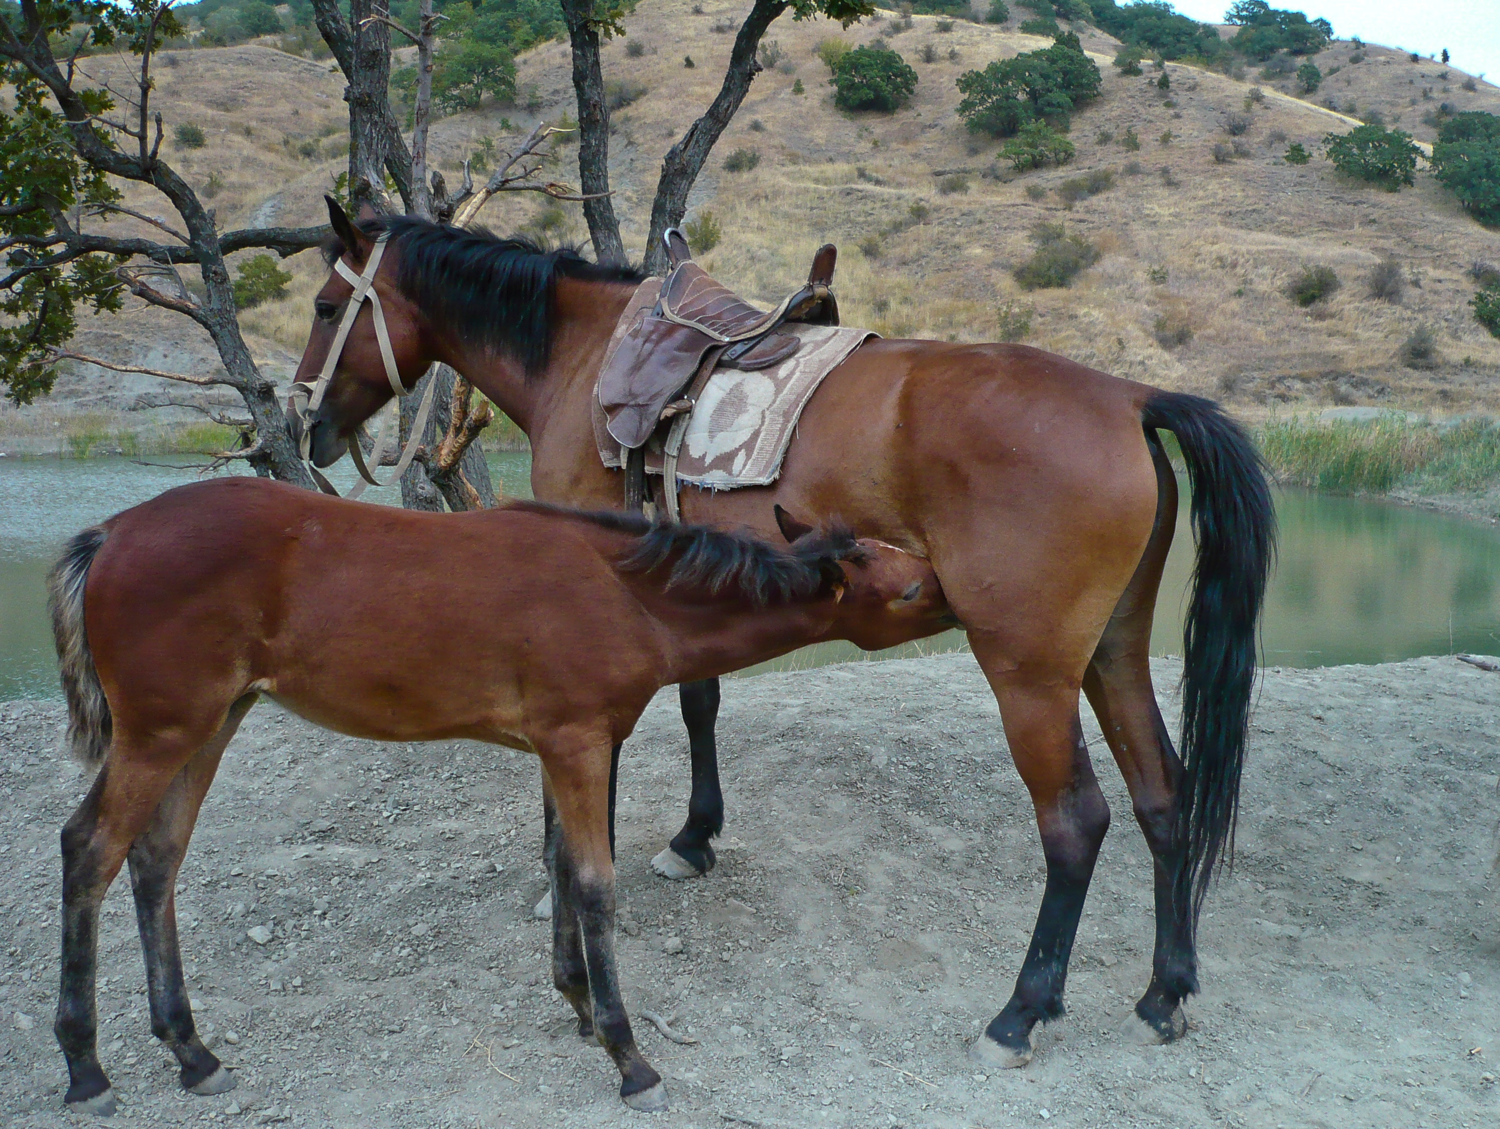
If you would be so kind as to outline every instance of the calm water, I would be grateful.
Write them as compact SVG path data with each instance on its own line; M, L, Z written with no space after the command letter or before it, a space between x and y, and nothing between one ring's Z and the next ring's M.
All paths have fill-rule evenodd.
M1283 542L1264 627L1265 660L1271 665L1314 666L1379 662L1458 651L1500 654L1500 528L1383 503L1283 491L1278 497ZM144 466L119 458L83 460L0 460L0 700L58 693L44 591L44 577L67 535L193 477L191 470ZM1152 643L1156 654L1180 654L1180 616L1191 563L1191 541L1184 504ZM794 669L863 657L851 644L833 643L807 649L757 669ZM529 496L528 456L506 453L491 457L491 472L510 496ZM965 647L962 633L953 632L875 656L902 657ZM365 495L378 502L400 501L395 488Z

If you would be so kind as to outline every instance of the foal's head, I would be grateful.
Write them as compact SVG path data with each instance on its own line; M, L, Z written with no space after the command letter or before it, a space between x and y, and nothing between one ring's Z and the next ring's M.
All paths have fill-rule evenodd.
M539 374L548 363L558 278L626 282L640 278L630 269L595 266L569 248L547 251L525 238L500 239L481 229L458 229L404 216L363 215L355 223L331 197L327 202L334 235L324 251L331 267L340 262L356 276L363 274L381 238L385 244L371 287L379 298L399 379L408 390L435 359L457 364L457 357L473 358L475 352L513 370L515 378L524 381ZM316 466L327 466L341 456L354 432L394 395L380 349L372 310L362 308L352 326L311 427L311 455ZM355 286L335 269L315 299L315 320L296 378L311 385L323 369Z

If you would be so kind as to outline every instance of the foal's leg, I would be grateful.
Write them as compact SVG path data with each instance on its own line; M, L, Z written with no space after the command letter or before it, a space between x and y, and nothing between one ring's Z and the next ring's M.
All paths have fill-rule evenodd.
M203 800L213 780L225 748L257 697L249 694L234 704L223 727L179 772L160 801L149 825L132 843L128 858L147 975L152 1032L169 1047L181 1065L180 1080L184 1088L197 1095L215 1095L235 1088L235 1079L203 1045L196 1031L186 989L176 926L174 885Z
M549 778L562 833L556 853L570 873L570 905L556 904L555 918L575 915L582 932L595 1032L621 1073L621 1097L632 1109L656 1112L668 1108L663 1081L638 1050L619 990L614 944L616 898L614 869L609 849L607 792L609 764L602 745L544 754L544 771Z
M573 1007L579 1018L578 1032L582 1038L592 1038L595 1034L587 968L578 916L574 910L573 872L570 857L561 847L562 836L549 779L543 771L545 857L550 879L549 894L553 927L553 971L554 985Z
M192 747L180 752L157 744L149 749L123 732L118 723L105 763L83 801L61 830L62 878L61 985L54 1031L69 1067L70 1085L64 1101L75 1108L102 1115L114 1112L114 1094L97 1058L96 968L99 906L135 839L148 825L159 801L191 754Z
M614 859L616 833L615 826L618 771L622 745L618 743L613 746L609 780L609 831L611 858ZM533 913L537 919L552 919L555 902L549 848L544 844L544 858L549 869L549 887L534 908ZM555 813L545 799L546 791L544 784L544 821L555 821ZM551 822L546 822L544 826L551 827Z
M668 847L652 859L652 866L657 874L672 879L685 879L704 875L714 867L716 859L710 840L722 831L724 810L719 778L715 738L715 728L720 699L719 679L714 678L680 684L679 691L682 715L689 734L692 782L687 821Z
M1021 1067L1031 1060L1030 1032L1037 1022L1060 1017L1064 1011L1063 995L1071 950L1098 852L1109 824L1109 809L1096 780L1080 728L1077 687L1064 678L1015 673L996 674L1003 664L988 662L983 639L974 638L974 649L996 692L1011 753L1034 804L1047 867L1047 881L1031 941L1011 999L971 1048L973 1058L993 1067Z

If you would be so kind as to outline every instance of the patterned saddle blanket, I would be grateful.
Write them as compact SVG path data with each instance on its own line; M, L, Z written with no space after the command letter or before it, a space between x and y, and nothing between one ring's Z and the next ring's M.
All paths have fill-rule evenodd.
M777 479L800 415L827 374L876 333L852 327L782 323L776 332L796 336L801 344L790 356L768 367L750 370L716 367L699 395L682 438L677 468L677 483L724 489L769 485ZM606 371L625 336L658 302L661 279L650 279L642 283L623 312L607 349L601 371ZM602 464L611 469L624 467L624 449L612 435L597 390L593 400L593 430ZM660 432L646 444L646 473L662 476L665 458Z

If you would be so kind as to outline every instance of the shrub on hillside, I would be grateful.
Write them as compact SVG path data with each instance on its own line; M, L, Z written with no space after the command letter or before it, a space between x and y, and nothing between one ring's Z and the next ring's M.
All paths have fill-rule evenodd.
M631 39L626 43L625 50L628 57L633 58L639 58L644 56L646 52L646 48L644 43L637 39Z
M1010 59L996 60L980 71L965 72L956 82L964 97L958 110L970 131L986 133L996 137L1013 137L1026 123L1045 118L1065 130L1071 113L1077 106L1098 97L1102 78L1096 65L1085 54L1075 33L1057 36L1052 46L1042 50L1022 53Z
M1294 142L1289 147L1283 158L1287 163L1295 165L1304 165L1309 162L1311 155L1300 142Z
M1485 112L1464 112L1443 123L1433 150L1432 162L1437 179L1456 195L1463 207L1482 223L1490 225L1500 224L1500 117Z
M1247 132L1253 123L1253 119L1248 113L1230 112L1225 117L1223 123L1225 131L1231 137L1241 136Z
M1500 283L1477 291L1470 302L1476 319L1492 336L1500 338Z
M1108 169L1095 169L1083 175L1062 181L1056 188L1057 194L1070 209L1078 201L1101 193L1115 187L1114 173Z
M955 173L944 177L938 182L938 190L940 195L966 194L970 188L970 181L968 176L962 173Z
M605 99L607 108L611 112L618 111L636 102L648 92L649 88L644 82L632 79L609 80L605 84Z
M986 21L993 24L1003 24L1010 18L1010 10L1004 0L991 0L986 16Z
M268 301L283 297L293 277L291 273L280 269L271 254L257 254L237 267L238 276L233 284L233 294L236 305L240 310L249 309Z
M1308 307L1319 301L1328 298L1340 288L1341 284L1333 268L1326 266L1307 266L1289 285L1287 289L1288 296L1299 306Z
M1035 310L1031 307L1023 307L1013 300L1009 300L999 309L997 317L997 337L999 341L1010 343L1018 342L1030 335L1032 318Z
M203 129L195 124L183 123L175 127L173 137L177 148L192 149L202 148L206 142L206 137Z
M1407 368L1422 370L1428 370L1438 367L1442 359L1437 349L1436 338L1429 326L1421 325L1414 330L1402 344L1397 353L1398 360Z
M1156 319L1153 326L1153 335L1158 344L1167 350L1188 344L1195 335L1188 314L1182 308L1174 308L1165 312Z
M1032 237L1036 249L1030 259L1014 268L1012 273L1019 285L1028 290L1068 287L1079 273L1098 260L1099 252L1092 244L1077 234L1068 234L1063 224L1041 223L1033 230Z
M1319 68L1313 63L1309 61L1302 64L1296 71L1296 76L1299 88L1303 94L1311 94L1317 91L1322 82L1323 76Z
M1343 175L1381 185L1389 191L1396 192L1404 185L1414 185L1414 173L1420 153L1410 134L1372 124L1357 127L1345 135L1328 134L1324 139L1324 150L1328 158Z
M1023 33L1044 37L1054 37L1061 34L1061 27L1052 16L1034 16L1021 22L1018 26L1018 30Z
M1041 167L1049 162L1060 166L1072 159L1075 153L1075 146L1066 136L1055 130L1044 121L1034 120L1023 126L1017 135L1006 142L999 151L999 157L1010 162L1014 170L1023 171Z
M758 166L760 159L758 151L747 148L738 148L729 154L722 166L727 172L736 173L750 171Z
M704 210L695 218L686 222L682 228L694 255L701 256L713 250L718 244L722 236L721 224L712 211Z
M1367 280L1368 291L1371 297L1395 303L1401 300L1405 287L1405 274L1397 260L1387 258L1383 260L1372 269Z
M871 45L854 48L841 57L834 70L832 81L837 91L835 102L840 108L853 111L864 110L892 112L907 102L915 91L919 76L899 55L891 48Z

